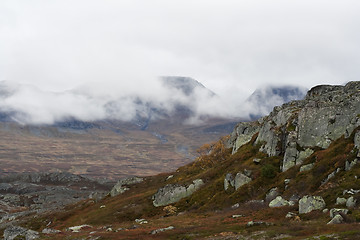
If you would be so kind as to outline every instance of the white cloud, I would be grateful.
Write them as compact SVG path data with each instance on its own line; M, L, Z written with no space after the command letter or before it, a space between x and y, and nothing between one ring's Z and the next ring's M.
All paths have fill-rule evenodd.
M339 84L351 80L359 80L360 48L358 47L360 40L360 17L358 13L360 2L355 0L312 0L294 1L276 0L272 1L199 0L133 0L111 1L89 0L56 0L50 1L2 0L0 4L0 80L35 85L41 90L60 92L76 88L83 89L86 85L92 96L112 99L135 93L158 102L164 102L168 97L155 80L157 76L172 75L193 77L221 96L226 103L234 103L241 102L259 86L270 83L277 84L299 84L309 88L314 85L326 83ZM81 94L70 101L77 103L65 108L72 112L81 112L78 107L84 100ZM223 109L209 102L203 106L195 106L200 112L210 108L219 111ZM92 102L95 114L102 116L101 108ZM68 102L56 96L53 101ZM22 104L13 100L12 104L18 106Z

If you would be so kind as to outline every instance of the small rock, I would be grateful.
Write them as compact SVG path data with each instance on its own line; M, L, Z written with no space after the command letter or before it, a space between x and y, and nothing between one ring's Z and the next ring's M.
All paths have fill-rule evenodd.
M291 179L285 179L284 181L285 185L288 185L291 181Z
M59 230L47 228L46 228L42 230L42 233L45 234L52 234L61 233L61 231Z
M335 216L334 216L331 221L330 221L326 224L340 224L344 222L344 218L339 214Z
M100 208L101 209L107 207L105 205L101 205Z
M114 230L111 228L107 228L106 231L108 232L112 232Z
M346 198L338 197L337 197L336 201L336 205L342 205L346 204L347 200Z
M169 175L166 179L166 181L169 180L175 176L173 175Z
M258 222L254 221L250 221L247 223L247 227L257 226L262 225L266 225L266 223L261 221L256 221Z
M240 214L238 215L232 215L232 218L236 218L243 217L245 216Z
M253 161L253 163L258 164L260 164L261 160L262 159L256 158L254 158Z
M87 228L92 228L92 226L88 225L78 225L80 226L76 226L70 227L67 229L73 232L80 232L82 229Z
M146 224L149 222L147 220L143 219L135 219L135 222L141 224Z
M235 204L230 207L233 209L235 209L240 207L240 204L238 203Z
M297 215L296 214L292 212L288 212L286 216L284 217L287 218L295 218Z
M151 231L151 234L157 234L161 232L167 231L175 229L176 228L172 226L168 226L170 227L158 229Z
M325 208L325 210L324 208L322 212L325 213L329 212L329 209Z
M239 189L242 186L252 181L252 179L246 175L242 173L237 173L235 177L235 190Z

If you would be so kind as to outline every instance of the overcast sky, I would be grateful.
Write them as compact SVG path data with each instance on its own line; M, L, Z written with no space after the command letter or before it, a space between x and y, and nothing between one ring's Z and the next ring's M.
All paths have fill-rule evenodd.
M301 85L308 88L318 84L342 84L350 80L360 80L360 0L271 0L120 0L116 1L106 0L0 0L0 80L34 85L43 90L62 91L89 85L101 94L139 91L145 95L151 89L157 76L174 75L193 77L210 89L230 101L241 101L258 87L265 84L286 84Z

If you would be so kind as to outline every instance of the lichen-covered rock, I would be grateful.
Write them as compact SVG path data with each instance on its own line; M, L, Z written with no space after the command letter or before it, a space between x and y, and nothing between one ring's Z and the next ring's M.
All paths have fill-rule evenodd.
M128 190L131 189L127 187L127 186L139 183L143 181L143 178L135 177L131 177L129 178L125 178L118 181L115 186L111 189L110 194L113 197L123 193Z
M345 205L347 200L346 198L338 197L337 196L336 203L334 204L339 205Z
M349 210L347 209L342 209L334 208L330 210L330 218L332 218L336 216L337 215L341 215L341 214L345 215L348 214Z
M314 166L314 163L309 163L311 164L308 164L301 166L299 171L302 172L311 170Z
M278 196L279 196L278 188L277 187L273 187L275 188L270 189L268 193L266 194L265 201L269 202L273 200Z
M259 125L255 122L256 123L246 122L241 122L236 126L234 131L232 133L229 140L229 144L233 149L233 153L237 152L238 149L242 146L247 143L252 139L253 135L257 133L259 128Z
M359 159L354 159L354 160L350 162L351 161L346 161L345 164L345 171L349 171L357 164L358 160Z
M39 233L35 231L27 229L22 227L16 226L10 226L5 229L4 232L3 237L4 235L4 240L22 239L31 240L39 238Z
M231 173L227 173L224 180L224 188L226 192L228 190L230 186L235 187L235 181Z
M332 220L327 223L328 224L340 224L344 222L344 218L340 215L337 215L333 217Z
M248 142L255 133L259 133L255 142L257 144L261 144L260 150L270 156L275 156L284 155L280 168L285 171L293 166L301 164L308 157L314 152L311 148L316 147L327 148L331 142L342 136L349 137L353 130L360 125L360 82L350 82L344 86L333 86L323 85L312 88L307 94L304 100L294 101L275 108L269 115L251 123L240 123L231 135L231 141L234 154L240 146ZM355 145L358 149L360 145L360 133L356 134Z
M201 179L197 179L193 181L193 183L188 186L182 186L178 184L169 184L158 190L156 194L153 195L153 204L155 207L164 206L173 203L177 202L183 198L190 196L194 192L200 188L204 183Z
M276 198L269 203L269 207L271 208L278 207L289 206L293 206L294 204L294 202L290 201L288 201L284 199L280 196L277 196Z
M236 190L240 188L242 186L252 181L252 179L244 174L242 173L237 173L235 177L235 188Z
M325 208L326 204L322 197L320 196L311 196L307 195L305 196L299 200L299 213L301 214L308 213L314 210L321 210Z
M346 206L347 208L351 208L351 209L355 207L356 205L357 200L352 196L348 198L346 202Z

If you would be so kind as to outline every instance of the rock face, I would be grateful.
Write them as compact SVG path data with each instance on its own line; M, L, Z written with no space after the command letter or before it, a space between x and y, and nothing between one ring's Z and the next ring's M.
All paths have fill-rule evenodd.
M309 213L310 212L314 210L321 210L325 208L326 204L322 197L320 196L309 196L307 195L305 196L299 200L299 214Z
M127 186L139 183L143 181L143 178L135 177L129 177L131 178L127 178L119 180L115 186L111 189L110 194L112 197L117 195L121 194L130 189Z
M332 141L342 136L349 137L353 130L360 125L360 82L350 82L344 86L335 86L323 85L312 88L307 94L304 100L293 101L274 108L269 115L251 123L239 123L230 137L229 144L235 152L252 138L255 133L259 133L256 139L255 144L261 144L260 150L270 156L275 156L284 155L280 168L285 171L293 166L301 164L305 158L309 157L314 152L311 148L316 147L327 148ZM359 134L356 135L355 146L359 147Z
M169 204L174 203L184 198L189 196L194 192L200 188L204 183L201 179L197 179L193 181L193 183L188 186L183 186L176 184L169 184L164 187L159 189L156 194L153 195L153 204L155 207L164 206Z

